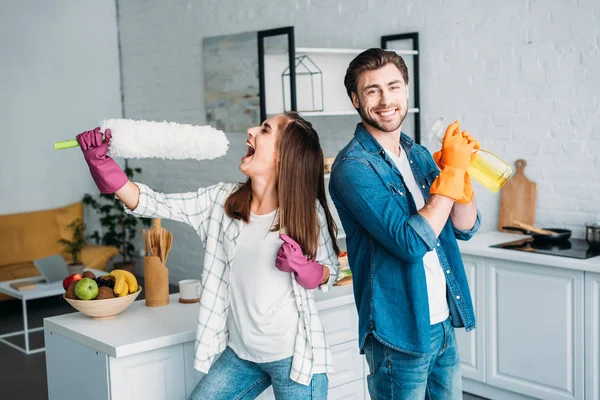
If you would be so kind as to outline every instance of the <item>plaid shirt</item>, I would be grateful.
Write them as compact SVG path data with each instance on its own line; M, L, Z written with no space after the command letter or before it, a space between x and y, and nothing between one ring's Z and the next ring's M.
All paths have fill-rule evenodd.
M186 223L193 228L201 239L205 250L204 266L202 276L202 289L196 337L194 368L200 372L207 373L216 356L226 348L228 336L226 325L229 303L229 276L236 251L237 240L243 227L243 221L231 219L225 213L224 206L226 199L240 185L233 183L220 183L194 192L175 194L167 194L157 193L145 185L136 183L140 190L139 203L135 210L131 211L125 207L125 211L136 216L168 219ZM290 379L304 385L309 385L313 374L333 371L332 356L316 306L314 298L314 290L307 290L296 282L294 275L289 273L300 319L295 342ZM323 291L328 291L337 278L339 263L337 259L328 230L323 208L318 204L318 214L320 225L319 247L316 261L330 269L330 280L319 288Z

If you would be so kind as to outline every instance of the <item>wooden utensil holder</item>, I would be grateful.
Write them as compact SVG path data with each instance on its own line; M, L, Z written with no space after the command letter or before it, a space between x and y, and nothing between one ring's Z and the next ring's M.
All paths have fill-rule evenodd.
M168 270L158 257L152 256L146 256L144 259L145 297L146 306L151 307L159 307L169 305L169 285Z

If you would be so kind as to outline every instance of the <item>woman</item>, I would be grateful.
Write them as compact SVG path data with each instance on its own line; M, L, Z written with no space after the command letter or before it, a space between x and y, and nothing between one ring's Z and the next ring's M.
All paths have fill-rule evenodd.
M102 193L114 193L126 205L126 211L137 216L169 219L189 224L201 238L205 252L194 367L205 374L191 395L191 399L253 399L272 384L276 399L326 399L328 383L326 373L332 371L332 357L314 301L314 289L328 290L337 277L339 249L335 241L336 228L326 203L323 167L323 155L316 130L295 112L268 118L261 126L249 129L246 143L248 150L239 167L248 178L244 184L221 183L189 193L165 194L155 192L145 185L130 182L117 164L106 154L111 138L109 129L104 143L99 129L82 133L77 138L96 184Z

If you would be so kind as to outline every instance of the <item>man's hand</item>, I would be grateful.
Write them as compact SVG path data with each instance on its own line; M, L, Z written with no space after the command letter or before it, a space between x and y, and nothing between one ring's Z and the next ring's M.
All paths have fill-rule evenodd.
M460 123L456 121L449 125L444 136L441 153L437 162L441 169L440 175L432 185L430 189L430 194L436 194L448 197L458 201L465 201L465 195L470 195L469 202L472 197L472 187L465 189L465 184L470 185L470 179L466 179L467 172L473 156L473 150L479 148L479 142L466 132L460 132Z
M465 171L464 179L464 183L463 196L455 201L461 204L468 204L472 200L474 193L472 188L472 184L470 175ZM441 161L442 157L442 150L433 153L433 158L437 166L438 166L441 170L443 166ZM465 131L462 135L469 141L475 141L476 143L475 149L479 149L479 143L470 135ZM473 159L474 155L470 158Z

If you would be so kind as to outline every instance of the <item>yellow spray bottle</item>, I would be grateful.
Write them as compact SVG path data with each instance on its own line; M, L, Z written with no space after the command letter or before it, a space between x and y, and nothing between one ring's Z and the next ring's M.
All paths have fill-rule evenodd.
M474 156L468 171L470 176L490 191L497 193L513 174L513 170L511 166L501 159L492 153L483 149L479 149L474 152ZM429 139L435 138L441 143L444 137L444 117L440 117L431 129Z

